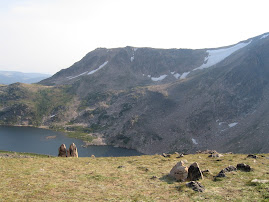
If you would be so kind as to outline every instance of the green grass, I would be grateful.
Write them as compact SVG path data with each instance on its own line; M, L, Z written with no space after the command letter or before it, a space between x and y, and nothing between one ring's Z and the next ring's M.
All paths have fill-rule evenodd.
M78 132L68 132L66 133L68 137L80 139L84 141L91 142L94 138L90 135L88 133Z
M38 157L32 158L0 158L0 174L1 178L0 189L0 199L4 201L35 201L39 200L46 201L156 201L224 201L228 200L237 201L268 201L269 183L265 184L249 183L254 179L269 179L269 160L264 157L259 156L256 160L248 158L244 155L229 154L224 156L220 164L203 154L197 154L195 155L187 155L180 159L175 158L176 154L169 158L165 158L159 155L149 156L124 157L88 158L42 158ZM205 192L199 193L192 190L186 187L184 182L176 182L168 176L170 169L180 160L185 160L187 166L194 162L198 162L202 170L208 169L212 172L201 180L201 184L205 186ZM220 170L230 165L236 166L237 163L244 163L248 164L253 168L253 172L243 172L239 171L235 172L227 173L227 177L219 181L213 181L213 176L217 174ZM265 156L269 157L267 153ZM158 178L151 178L154 176Z
M14 157L22 155L21 156L35 157L48 158L48 155L40 154L33 153L21 152L8 151L0 150L0 154L9 154L14 156ZM52 157L51 155L50 157Z

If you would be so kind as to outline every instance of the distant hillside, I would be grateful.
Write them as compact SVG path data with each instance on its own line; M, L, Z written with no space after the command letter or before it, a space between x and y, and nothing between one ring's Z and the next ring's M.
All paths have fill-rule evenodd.
M12 71L0 71L0 84L10 84L18 82L23 83L36 83L51 76L52 75L47 74L33 73L27 73Z

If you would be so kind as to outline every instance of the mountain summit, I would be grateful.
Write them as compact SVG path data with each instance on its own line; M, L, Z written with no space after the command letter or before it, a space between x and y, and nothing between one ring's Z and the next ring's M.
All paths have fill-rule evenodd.
M268 152L269 135L265 132L268 131L269 107L268 101L269 97L269 33L264 34L230 46L211 49L192 50L188 49L160 49L127 47L111 49L99 48L89 53L80 61L71 66L40 82L50 92L46 97L48 105L45 111L34 117L39 117L38 125L52 127L63 126L67 129L82 127L91 131L91 135L98 137L107 144L136 149L141 152L149 154L178 151L191 152L206 149L216 149L222 152L228 151L239 152ZM18 124L23 123L27 125L33 122L33 114L37 113L28 107L19 120L14 121ZM2 110L0 114L0 120L6 124L11 118L7 104L2 103ZM57 105L52 93L60 90L62 96L68 97L68 101L60 101L61 105ZM12 88L5 85L2 89L2 95ZM19 85L15 89L26 88Z

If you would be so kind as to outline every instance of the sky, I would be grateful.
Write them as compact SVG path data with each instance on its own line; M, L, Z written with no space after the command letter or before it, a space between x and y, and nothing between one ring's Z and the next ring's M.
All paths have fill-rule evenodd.
M170 48L188 48L195 49L220 47L234 44L269 31L268 15L269 1L265 0L142 0L0 0L0 70L13 71L46 73L53 74L72 65L83 57L89 52L99 47L112 48L131 46L137 47Z

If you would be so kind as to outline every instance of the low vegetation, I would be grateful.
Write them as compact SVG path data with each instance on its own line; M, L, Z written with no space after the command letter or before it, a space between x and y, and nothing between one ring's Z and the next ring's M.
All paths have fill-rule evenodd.
M34 201L39 200L52 201L69 201L73 200L82 201L162 201L222 201L226 200L239 201L269 201L269 183L262 184L258 183L252 183L252 179L260 179L264 180L269 178L269 154L259 155L257 159L250 158L246 158L246 155L236 154L227 154L219 158L209 158L207 154L186 155L179 159L176 154L165 158L159 155L147 156L121 157L91 158L42 158L38 156L31 156L31 158L9 158L5 157L4 153L0 153L0 173L1 177L0 190L0 199L8 201L20 200L21 201ZM198 162L202 171L208 169L211 171L200 182L205 188L204 192L196 192L185 186L186 182L177 182L168 176L171 169L179 160L186 161L185 165L188 166L194 162ZM230 165L235 165L239 163L245 163L249 165L254 169L250 172L236 171L228 173L226 177L215 180L213 176L217 175L220 170ZM18 153L15 155L22 155Z

